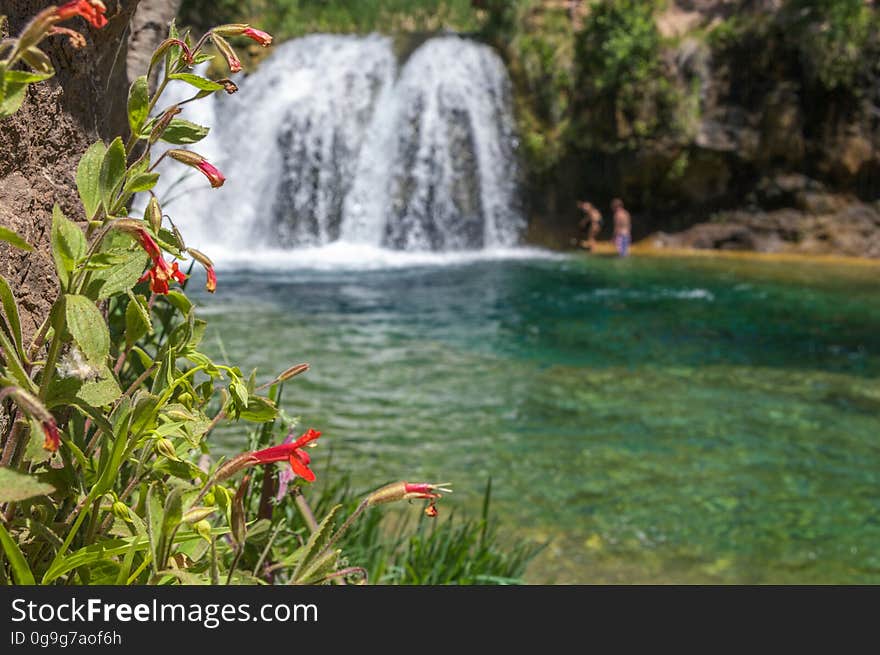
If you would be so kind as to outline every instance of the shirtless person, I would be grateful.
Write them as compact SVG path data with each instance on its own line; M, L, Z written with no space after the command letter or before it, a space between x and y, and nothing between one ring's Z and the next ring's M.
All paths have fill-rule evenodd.
M602 218L601 214L595 206L588 202L579 202L578 206L586 215L579 223L580 229L588 229L588 240L580 242L581 247L591 252L595 249L596 243L596 239L601 229L601 224Z
M631 239L631 217L628 211L624 207L623 203L620 199L616 198L611 201L611 208L613 213L614 227L614 241L619 256L624 257L628 256Z

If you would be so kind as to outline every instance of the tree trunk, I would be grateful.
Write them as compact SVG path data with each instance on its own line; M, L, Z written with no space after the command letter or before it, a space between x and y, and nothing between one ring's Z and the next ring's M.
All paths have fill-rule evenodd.
M25 337L28 341L42 323L58 292L49 245L52 207L56 202L72 220L85 220L75 187L75 169L84 150L100 137L106 141L128 132L126 105L129 80L146 72L151 51L165 35L168 21L175 15L181 0L106 0L108 25L96 30L77 17L63 24L85 35L88 46L75 50L66 36L49 37L40 46L52 60L57 75L46 81L32 85L19 112L0 121L0 225L13 229L37 249L32 253L23 253L0 241L0 273L8 280L18 300ZM44 0L0 0L0 16L7 15L9 24L0 28L15 36L34 15L51 3Z

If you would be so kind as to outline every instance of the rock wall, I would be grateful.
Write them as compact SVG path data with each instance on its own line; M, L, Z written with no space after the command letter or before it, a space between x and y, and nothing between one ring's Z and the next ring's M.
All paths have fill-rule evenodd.
M880 191L880 52L876 25L864 54L867 65L861 66L851 83L830 89L817 81L811 57L789 32L798 16L790 0L676 0L654 17L663 40L657 75L666 79L677 104L656 129L634 140L638 120L647 121L657 109L648 103L642 115L618 112L606 122L585 103L577 104L578 86L571 90L573 109L552 127L562 133L559 159L547 170L533 175L528 194L531 210L530 239L550 246L568 246L579 218L575 202L587 198L606 208L611 197L622 196L633 213L636 239L660 231L667 233L658 243L714 247L723 242L728 247L787 249L804 242L809 250L880 256L873 238L823 238L824 233L860 235L872 221ZM753 233L753 238L726 240L707 236L720 235L723 222ZM674 239L667 235L707 221L713 224L697 238ZM536 96L519 75L519 93L527 104ZM804 198L822 198L823 209L809 208ZM778 228L777 239L764 239L759 233L772 233ZM571 65L573 77L578 73L576 60ZM542 137L553 131L544 124ZM816 24L817 32L828 26Z

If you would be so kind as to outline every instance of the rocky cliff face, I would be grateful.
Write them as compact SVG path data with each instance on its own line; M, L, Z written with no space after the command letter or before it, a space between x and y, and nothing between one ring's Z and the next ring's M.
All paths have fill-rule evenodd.
M660 231L667 232L657 243L709 247L829 251L880 257L872 232L880 227L877 201L880 196L880 49L876 24L864 26L856 61L845 61L851 51L836 52L828 33L837 26L803 1L679 0L654 17L661 37L655 76L665 78L671 110L655 128L636 134L658 105L646 104L647 110L619 111L601 126L608 138L577 139L578 131L602 132L590 124L602 120L585 102L573 110L567 130L569 138L557 163L535 180L531 194L533 239L554 245L566 245L576 222L575 199L587 197L604 204L614 195L624 197L634 214L637 237ZM677 238L668 235L708 221L712 225ZM865 2L869 20L878 18L880 12ZM843 46L850 47L859 38L853 35Z

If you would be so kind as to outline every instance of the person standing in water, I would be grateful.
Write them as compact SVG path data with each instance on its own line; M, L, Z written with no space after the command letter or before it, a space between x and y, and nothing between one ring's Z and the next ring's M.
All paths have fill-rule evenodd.
M614 227L614 242L619 256L624 257L628 256L631 239L631 217L628 211L624 207L623 202L618 198L614 198L611 203L611 208L613 213Z
M601 229L602 216L598 209L590 202L579 202L578 207L587 215L579 222L579 227L588 231L588 239L580 242L581 247L589 251L594 251L596 244L596 239Z

